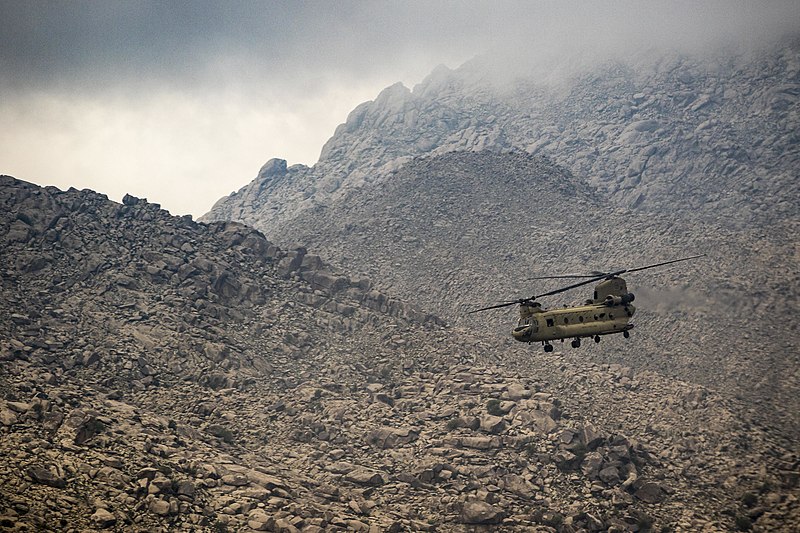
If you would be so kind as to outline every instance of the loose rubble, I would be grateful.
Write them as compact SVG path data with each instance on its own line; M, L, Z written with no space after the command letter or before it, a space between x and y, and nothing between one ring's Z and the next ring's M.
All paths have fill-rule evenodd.
M3 244L0 391L0 531L462 531L466 530L557 531L729 530L744 525L769 532L798 523L798 455L774 440L768 430L741 421L719 394L690 383L617 365L578 361L573 353L557 351L542 358L553 373L540 375L517 363L510 347L450 325L410 304L376 291L368 280L344 275L303 249L282 250L249 227L235 223L199 224L129 195L120 205L92 192L38 187L3 176L0 180L0 236Z

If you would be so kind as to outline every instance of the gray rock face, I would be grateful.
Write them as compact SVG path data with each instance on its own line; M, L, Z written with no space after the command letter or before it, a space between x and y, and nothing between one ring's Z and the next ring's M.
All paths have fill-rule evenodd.
M243 525L249 508L266 501L269 521L249 520L270 527L281 521L297 528L299 512L280 514L305 481L287 478L271 461L248 461L245 469L226 454L250 435L262 435L218 401L261 382L270 384L260 392L259 424L269 436L276 432L267 412L295 418L302 409L279 401L312 367L321 381L307 399L318 400L325 387L341 388L333 374L319 368L319 362L356 361L339 351L373 354L375 350L354 347L348 336L357 329L368 339L375 328L395 330L398 345L407 343L399 333L409 329L439 330L443 321L372 288L368 280L343 276L317 256L305 256L305 249L294 250L299 262L282 269L283 260L290 256L252 229L236 223L197 224L185 217L173 217L155 205L128 195L120 206L93 192L38 187L3 176L0 180L2 259L2 358L0 411L2 455L2 517L9 513L26 528L69 522L87 528L159 529L185 522L203 528L212 527L207 516L217 516L218 524ZM420 432L410 427L384 433L382 444L400 448L414 441ZM318 443L341 438L337 424L313 422L308 437ZM279 432L293 448L296 436L307 434L281 422ZM250 503L231 505L231 494ZM28 267L44 254L48 259L35 268ZM376 485L376 479L357 479L358 484ZM391 376L392 366L373 376ZM381 392L386 406L394 399ZM359 362L359 372L373 373Z
M276 237L286 221L327 204L348 189L379 183L413 157L438 155L452 151L515 150L547 156L576 175L612 205L648 212L691 212L701 208L740 227L796 215L797 184L794 178L799 154L793 132L798 128L797 102L798 44L794 42L760 54L695 57L672 55L644 58L635 63L607 63L579 72L557 84L547 84L521 71L514 85L491 83L492 58L478 58L453 71L440 67L412 91L398 84L384 90L375 100L358 106L324 146L319 162L312 168L297 166L287 169L285 161L271 160L252 183L230 197L220 200L205 219L230 219L246 221Z

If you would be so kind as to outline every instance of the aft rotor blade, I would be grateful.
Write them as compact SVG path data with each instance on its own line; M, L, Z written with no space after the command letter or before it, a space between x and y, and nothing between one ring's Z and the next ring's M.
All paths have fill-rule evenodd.
M468 312L468 314L520 304L527 302L532 302L537 299L543 297L562 293L582 286L630 272L634 272L689 260L705 256L707 254L701 254L695 256L687 257L631 269L624 269L612 272L605 273L595 272L592 276L576 275L550 276L530 279L542 279L577 278L588 277L589 279L524 299L519 299L514 301L502 303Z
M585 281L542 294L534 297L536 298L558 294L584 285L630 272L634 272L642 270L648 269L697 258L705 256L704 254L694 256L672 260L668 261L636 268L632 269L623 269L618 271L606 273L599 273L594 277Z
M597 276L587 280L564 287L545 293L535 296L534 299L537 299L541 297L555 295L575 288L602 280L608 277L612 277L620 274L626 272L625 270L615 272L605 273Z
M651 268L653 268L670 264L688 260L695 259L701 257L703 257L707 254L701 254L695 256L687 257L673 260L647 266L630 269L624 272L634 272Z

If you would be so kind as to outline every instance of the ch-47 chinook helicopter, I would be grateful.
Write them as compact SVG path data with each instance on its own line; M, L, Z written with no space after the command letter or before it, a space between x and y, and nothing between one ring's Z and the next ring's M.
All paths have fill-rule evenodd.
M583 281L542 294L494 305L471 311L470 314L518 304L520 316L517 326L512 330L512 335L518 342L542 342L545 352L552 352L554 348L550 341L572 339L571 345L575 348L580 347L582 338L592 338L599 343L603 335L622 333L626 339L630 336L629 331L635 326L629 322L635 311L633 293L628 292L626 281L620 275L703 257L703 254L630 269L624 269L612 272L596 272L586 275L569 275L536 277L532 279L590 278ZM584 305L544 310L536 299L557 294L598 281L593 296Z

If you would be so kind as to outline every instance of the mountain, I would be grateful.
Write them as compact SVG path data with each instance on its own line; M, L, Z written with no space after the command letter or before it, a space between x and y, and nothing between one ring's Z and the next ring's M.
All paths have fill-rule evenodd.
M392 171L414 157L436 155L453 151L512 150L547 156L591 186L605 202L639 211L702 212L706 218L723 218L726 225L741 228L796 216L798 144L798 99L800 95L800 40L769 51L694 57L674 54L643 54L637 60L605 62L560 75L520 67L508 81L499 81L492 57L478 58L453 71L441 66L411 92L399 83L384 90L375 100L356 107L323 148L319 162L310 168L274 160L266 164L254 181L229 197L221 199L203 219L241 219L277 235L283 222L333 198L343 190L381 182Z
M682 379L715 389L739 404L738 411L794 441L800 424L799 334L793 318L798 314L798 114L800 43L794 40L769 51L709 56L645 55L626 62L605 62L557 75L519 69L514 78L500 82L491 58L478 58L453 71L441 66L411 92L400 84L385 89L375 100L358 106L324 146L319 162L311 168L271 159L250 184L220 201L202 220L238 220L258 228L279 243L302 242L342 268L366 273L379 286L428 309L447 320L493 338L505 360L526 364L540 355L528 348L510 347L506 336L515 320L512 312L465 316L469 310L538 293L557 287L530 278L550 274L629 268L705 252L706 258L667 269L632 275L629 282L640 303L634 342L611 341L584 352L586 361L621 364ZM575 292L545 303L552 306L583 300L586 296Z
M252 228L235 222L196 223L189 217L174 217L155 204L127 195L119 205L92 191L37 186L4 176L0 177L0 240L2 256L0 332L0 527L10 530L221 531L425 530L456 531L478 527L542 531L727 530L751 526L773 532L797 523L797 456L779 434L740 417L731 401L713 390L670 377L617 364L590 362L561 351L541 356L540 368L507 362L493 340L466 328L450 326L418 307L375 289L367 278L345 274L304 248L281 249ZM592 198L565 173L550 182L554 195L578 196L577 206L590 207ZM474 154L451 154L466 160L461 193L468 194ZM517 155L532 170L553 170L548 161Z
M171 215L155 204L128 195L118 204L93 191L58 190L0 175L0 528L15 531L372 531L732 531L790 531L799 522L797 274L797 43L756 54L704 57L641 55L636 61L598 64L564 73L530 71L501 81L491 58L479 58L453 71L441 67L412 91L396 84L354 110L331 138L313 168L271 159L251 184L220 202L199 222ZM627 277L638 307L634 336L546 354L508 339L514 311L467 315L468 310L549 290L559 282L534 280L539 275L642 265L702 253L704 258ZM543 302L550 306L584 300L580 290Z
M318 250L335 264L354 265L392 292L458 324L485 332L509 358L525 361L538 356L535 347L508 347L508 333L516 319L514 310L468 315L472 309L548 291L560 284L530 279L536 275L606 268L629 268L705 252L703 259L666 269L630 275L630 289L638 295L641 335L634 332L634 340L610 339L608 344L583 350L589 357L655 371L713 387L743 401L743 411L763 402L771 407L761 413L760 421L792 435L798 411L797 334L789 323L796 310L798 286L786 273L792 270L792 225L774 225L771 232L734 230L709 222L701 225L662 215L634 213L605 207L577 179L547 161L524 154L457 152L409 162L369 196L356 189L286 225L285 231ZM545 305L583 302L590 289L577 290L564 296L545 299ZM776 317L784 323L772 325Z

